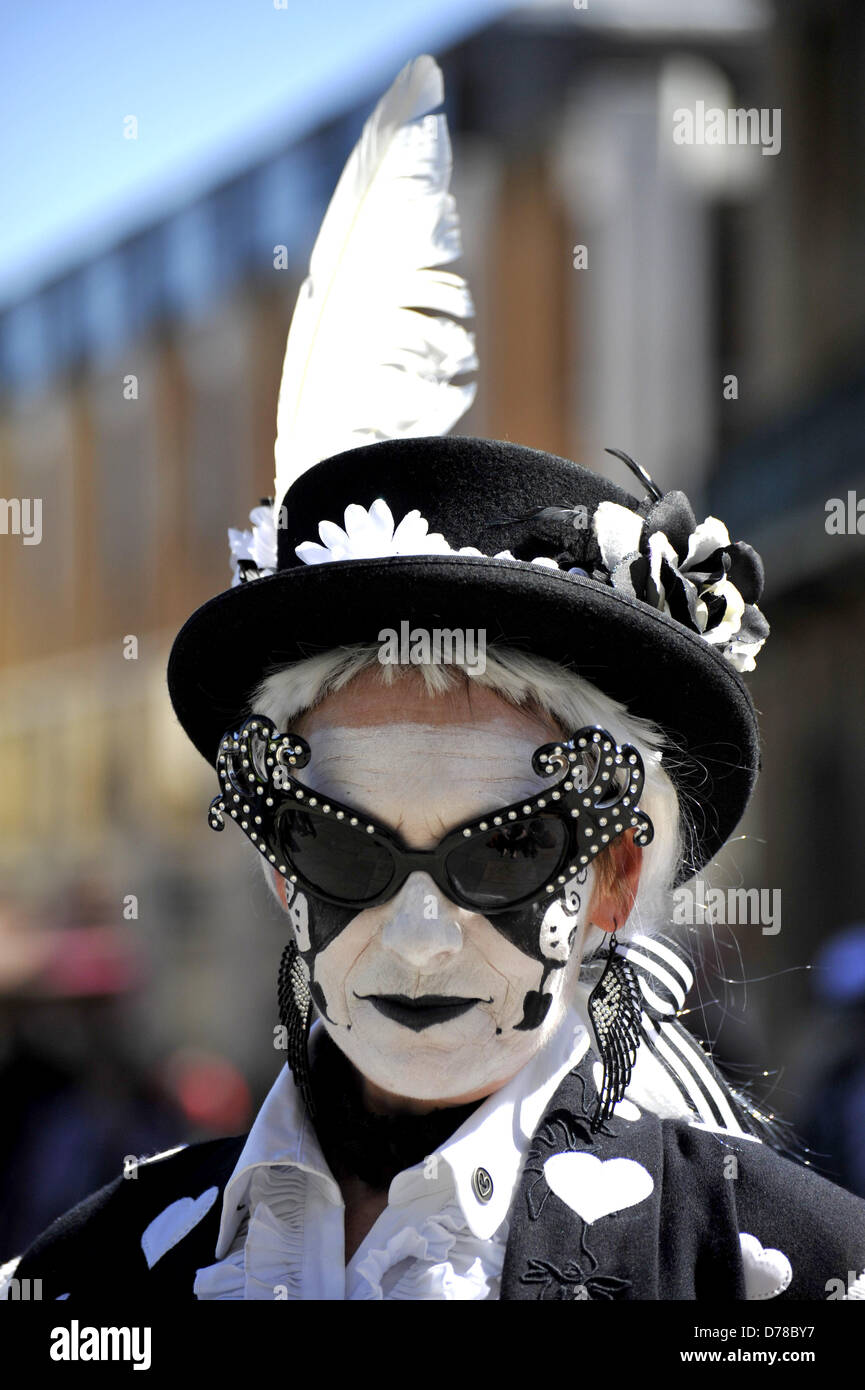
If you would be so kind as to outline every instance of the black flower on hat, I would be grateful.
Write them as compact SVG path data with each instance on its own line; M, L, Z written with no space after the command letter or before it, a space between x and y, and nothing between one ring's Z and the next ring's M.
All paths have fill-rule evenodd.
M714 646L739 671L754 670L756 656L769 634L769 624L756 605L763 590L764 572L759 554L745 542L731 542L726 526L716 517L707 517L699 526L687 496L677 489L663 494L642 466L619 449L608 449L640 478L650 495L635 509L607 500L600 502L591 519L592 535L583 542L579 565L567 549L551 560L537 560L607 585L670 616ZM546 505L514 521L559 522L580 531L588 525L585 506ZM497 558L514 558L508 551Z
M763 587L763 565L757 552L745 542L732 542L724 522L710 516L698 525L687 497L680 491L670 491L655 501L645 517L615 502L601 501L592 520L601 563L589 576L609 583L612 587L667 614L711 643L739 672L755 669L755 658L769 634L769 625L757 606Z

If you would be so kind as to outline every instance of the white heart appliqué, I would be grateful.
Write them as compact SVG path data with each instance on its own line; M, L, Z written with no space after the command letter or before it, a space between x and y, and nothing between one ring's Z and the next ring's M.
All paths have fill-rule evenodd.
M651 1174L638 1162L625 1158L613 1158L603 1162L593 1155L584 1153L563 1153L553 1155L544 1163L544 1175L552 1192L589 1224L604 1216L633 1206L644 1200L652 1193L654 1186Z
M759 1240L749 1233L740 1233L739 1239L742 1253L746 1300L763 1300L775 1297L787 1289L792 1279L792 1267L786 1255L778 1249L764 1248Z
M188 1234L208 1212L219 1194L219 1189L213 1185L194 1200L190 1197L184 1197L170 1204L146 1227L141 1237L141 1246L150 1269L170 1249Z

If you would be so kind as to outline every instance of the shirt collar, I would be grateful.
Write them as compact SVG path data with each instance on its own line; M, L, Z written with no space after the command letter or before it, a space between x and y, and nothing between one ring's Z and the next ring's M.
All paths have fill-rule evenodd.
M489 1239L507 1217L519 1173L533 1135L551 1099L565 1075L581 1062L589 1049L589 1034L576 1012L569 1008L552 1037L513 1079L487 1099L437 1151L452 1172L457 1200L469 1228L478 1239ZM396 1176L390 1190L390 1201L398 1202L401 1189L407 1188L416 1169Z
M257 1115L224 1193L220 1229L215 1252L217 1260L223 1258L228 1252L246 1212L249 1187L255 1168L262 1165L297 1167L313 1175L333 1202L342 1201L341 1192L325 1159L312 1123L290 1069L286 1063L281 1069ZM309 1047L314 1047L317 1030L324 1025L317 1018L310 1029Z
M569 1007L552 1037L507 1084L485 1100L431 1157L443 1162L453 1179L456 1198L468 1227L477 1238L489 1239L506 1218L524 1155L550 1099L567 1073L583 1059L589 1047L589 1036L576 1011ZM297 1167L313 1175L331 1201L342 1202L341 1193L321 1149L315 1130L287 1064L283 1066L259 1111L225 1191L215 1257L225 1258L245 1215L251 1178L259 1165ZM394 1205L408 1202L431 1187L422 1178L430 1160L396 1175L389 1188L389 1202ZM309 1048L313 1048L322 1021L318 1018L311 1027Z

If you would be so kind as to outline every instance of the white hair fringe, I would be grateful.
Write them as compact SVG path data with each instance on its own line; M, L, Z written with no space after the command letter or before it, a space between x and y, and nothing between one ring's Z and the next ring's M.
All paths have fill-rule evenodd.
M252 694L249 711L269 718L279 730L288 731L292 722L365 671L378 668L383 684L390 686L407 671L419 672L431 697L448 692L459 682L456 670L518 708L535 707L559 723L565 738L584 725L601 724L621 743L631 743L642 756L646 779L639 806L649 815L655 830L653 841L643 851L640 879L632 910L616 936L623 941L638 933L650 936L669 929L673 883L691 827L683 825L677 793L661 762L665 736L654 724L635 715L573 671L547 659L505 646L489 645L483 672L463 661L414 663L409 667L380 663L378 642L340 647L274 670L261 681ZM691 1115L680 1093L646 1047L641 1047L626 1096L661 1116ZM571 1001L592 1036L586 1002L600 970L593 958L608 934L596 927L587 931L581 976ZM268 863L258 855L269 888L284 912Z

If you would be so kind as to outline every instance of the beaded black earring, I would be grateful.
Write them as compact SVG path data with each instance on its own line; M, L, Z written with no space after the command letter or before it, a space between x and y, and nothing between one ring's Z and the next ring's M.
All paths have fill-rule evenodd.
M314 1114L308 1046L308 1040L312 1017L312 1002L307 973L295 941L291 938L285 946L281 959L278 977L278 1003L280 1022L286 1031L287 1061L311 1118Z
M639 1044L642 1007L641 993L636 975L624 955L618 952L616 935L613 931L604 969L588 1000L588 1011L596 1036L599 1054L603 1063L603 1076L598 1103L590 1125L592 1132L597 1131L623 1097L631 1077Z

